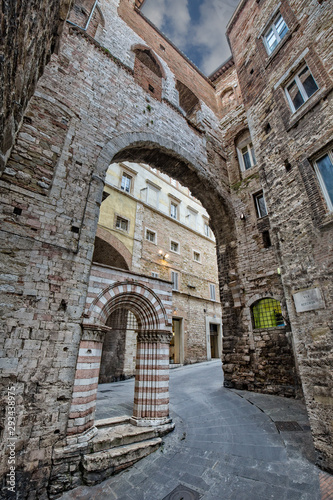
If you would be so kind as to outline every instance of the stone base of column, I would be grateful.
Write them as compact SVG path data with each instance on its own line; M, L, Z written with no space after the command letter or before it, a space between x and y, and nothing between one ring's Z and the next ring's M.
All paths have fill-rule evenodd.
M133 425L140 427L154 427L171 423L172 421L173 420L169 417L153 418L141 418L131 417L130 422Z

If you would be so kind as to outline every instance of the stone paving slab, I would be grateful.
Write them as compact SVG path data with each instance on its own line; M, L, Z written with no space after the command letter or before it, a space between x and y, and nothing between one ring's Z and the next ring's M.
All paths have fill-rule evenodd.
M170 373L170 404L171 416L176 424L176 430L163 438L164 444L158 451L143 459L131 468L93 487L80 487L63 495L61 500L161 500L181 484L199 493L201 500L331 500L332 476L321 471L314 465L314 452L305 407L302 402L280 397L232 390L223 387L220 361L177 368ZM99 388L106 391L110 385L112 392L98 392L97 418L106 418L124 414L124 405L131 410L132 404L134 381L128 380L117 384L105 384ZM278 421L295 421L303 428L297 432L280 432L274 422Z

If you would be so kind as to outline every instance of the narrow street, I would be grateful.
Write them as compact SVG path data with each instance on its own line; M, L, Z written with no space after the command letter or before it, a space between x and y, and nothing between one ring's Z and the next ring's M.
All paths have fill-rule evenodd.
M131 468L93 487L79 487L63 495L61 500L162 500L166 499L241 500L316 500L333 498L325 494L332 486L332 476L324 473L314 465L314 452L305 408L302 402L279 397L226 389L222 384L221 362L217 360L170 370L170 414L176 425L175 431L165 437L163 446L156 452L138 462ZM112 384L102 384L99 389L96 419L131 414L134 387L134 379Z

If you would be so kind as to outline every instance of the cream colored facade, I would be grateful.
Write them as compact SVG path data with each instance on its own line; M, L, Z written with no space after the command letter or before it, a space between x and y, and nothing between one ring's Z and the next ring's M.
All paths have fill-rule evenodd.
M106 178L105 195L101 208L99 226L104 235L109 233L111 242L119 241L118 252L124 247L130 254L130 271L173 282L173 339L170 346L170 364L174 365L202 361L221 357L222 332L221 307L219 293L215 242L215 238L209 226L209 216L199 201L193 197L188 189L170 177L147 165L127 162L113 164L109 167ZM136 347L135 334L133 329L126 332L124 376L134 375L135 351Z

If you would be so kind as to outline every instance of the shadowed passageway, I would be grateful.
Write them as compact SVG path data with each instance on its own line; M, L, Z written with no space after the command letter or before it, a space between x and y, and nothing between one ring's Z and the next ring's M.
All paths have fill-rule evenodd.
M137 463L130 469L115 476L94 487L80 487L62 496L63 500L89 500L93 499L106 500L162 500L166 498L180 498L184 493L171 497L167 496L181 485L192 490L185 498L200 498L204 500L321 500L320 481L324 475L314 464L314 452L305 408L302 402L280 397L226 389L222 385L221 361L213 361L170 370L170 398L171 416L176 424L176 430L164 438L164 445L156 452ZM99 388L96 418L104 418L126 414L130 415L133 398L134 379L112 384L103 384ZM332 479L329 475L325 479Z

